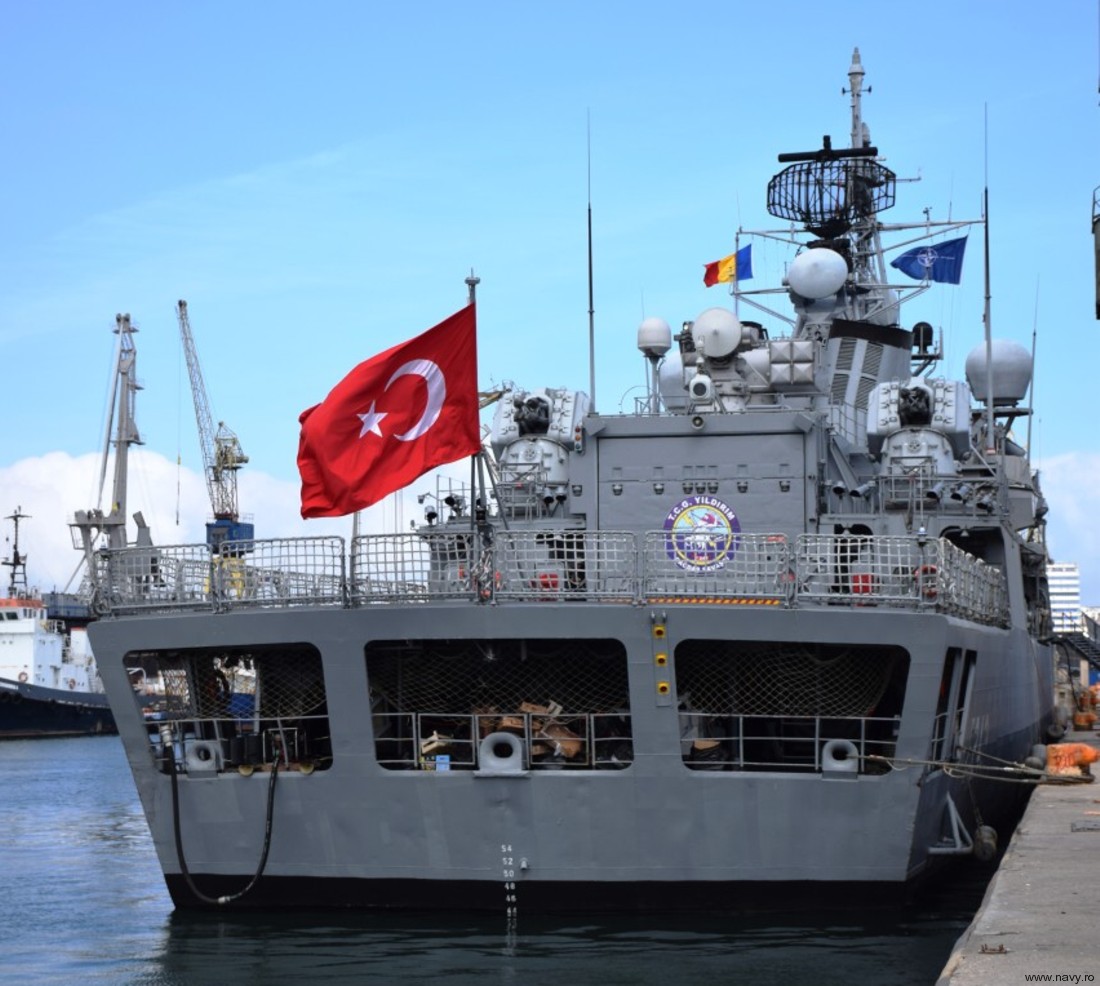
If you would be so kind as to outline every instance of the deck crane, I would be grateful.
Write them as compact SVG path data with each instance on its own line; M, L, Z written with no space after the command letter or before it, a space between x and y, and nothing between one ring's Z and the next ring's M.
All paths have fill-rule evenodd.
M254 536L254 524L239 520L237 488L237 472L248 460L235 433L220 421L215 432L197 353L190 327L186 300L179 300L178 305L178 319L191 385L207 486L215 520L206 524L207 543L215 553L220 553L225 542L250 541Z

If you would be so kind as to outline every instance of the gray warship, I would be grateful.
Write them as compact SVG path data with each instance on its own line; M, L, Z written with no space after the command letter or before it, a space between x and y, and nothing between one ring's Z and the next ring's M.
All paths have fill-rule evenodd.
M521 911L789 907L817 899L893 897L966 857L988 857L1025 784L1004 783L1051 727L1052 682L1043 495L1014 425L1029 421L1030 352L992 337L988 315L962 381L935 376L943 348L928 322L903 322L902 308L937 285L946 236L984 223L883 223L897 187L862 122L863 71L857 49L849 73L851 145L781 155L766 207L785 227L736 235L741 245L780 244L791 256L782 285L750 292L744 275L729 277L732 306L709 308L675 333L660 319L645 319L637 335L648 382L632 413L598 413L580 390L508 386L493 396L490 447L471 461L469 484L438 482L415 529L397 533L126 547L89 551L98 617L89 632L172 899L177 907L396 908ZM151 717L131 686L134 667L162 682L163 704ZM904 246L910 273L886 259Z

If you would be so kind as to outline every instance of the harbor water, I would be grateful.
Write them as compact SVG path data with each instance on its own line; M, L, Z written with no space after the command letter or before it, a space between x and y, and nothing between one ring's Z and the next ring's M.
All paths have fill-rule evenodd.
M0 744L0 907L5 940L0 982L26 986L80 983L84 986L203 986L221 984L435 983L450 986L547 983L562 986L641 984L747 983L931 986L979 904L991 870L976 868L903 908L802 912L793 901L790 913L748 917L717 914L683 916L519 915L511 926L502 915L354 914L340 911L293 915L176 913L167 894L119 739L113 736L75 739L12 741Z

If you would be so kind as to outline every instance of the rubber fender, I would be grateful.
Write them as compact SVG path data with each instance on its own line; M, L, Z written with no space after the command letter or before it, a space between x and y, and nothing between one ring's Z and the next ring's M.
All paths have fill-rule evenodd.
M973 851L975 858L982 862L990 862L996 857L998 848L998 837L995 829L987 825L982 825L976 829L973 840Z

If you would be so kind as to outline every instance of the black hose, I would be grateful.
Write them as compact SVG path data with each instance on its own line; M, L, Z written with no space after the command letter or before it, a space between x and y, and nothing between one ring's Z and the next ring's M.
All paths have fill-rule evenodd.
M198 889L187 866L183 848L179 807L178 774L173 743L165 743L165 748L170 769L174 834L177 857L181 872L191 893L201 902L207 904L223 905L235 902L250 892L259 880L265 869L270 847L272 830L274 795L279 768L279 759L277 755L272 765L267 795L264 841L260 860L256 871L249 883L240 892L219 897L210 897Z

